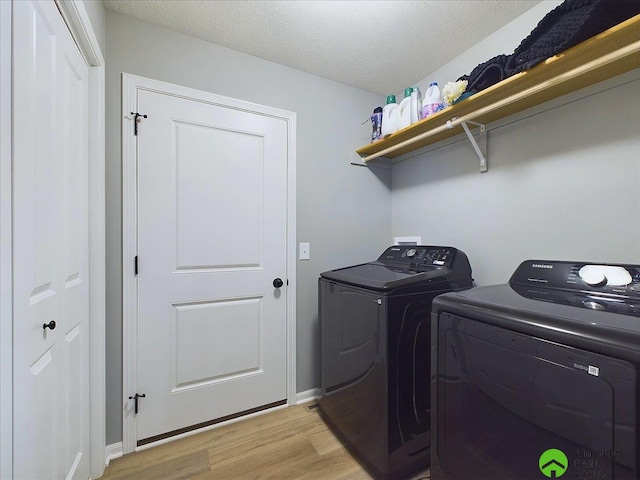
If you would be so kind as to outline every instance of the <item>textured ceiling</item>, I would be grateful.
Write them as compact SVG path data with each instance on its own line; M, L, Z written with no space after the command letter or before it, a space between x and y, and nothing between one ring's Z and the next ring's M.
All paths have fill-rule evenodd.
M252 0L103 0L106 9L133 17L271 61L382 95L400 92L407 86L415 83L540 2L515 0L363 1L296 0L290 1Z

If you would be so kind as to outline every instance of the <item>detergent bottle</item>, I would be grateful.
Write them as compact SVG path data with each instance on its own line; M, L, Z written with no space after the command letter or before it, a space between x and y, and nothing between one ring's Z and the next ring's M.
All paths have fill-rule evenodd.
M423 119L443 109L441 98L441 94L437 82L432 82L427 90L424 101L423 106Z
M411 95L414 87L407 87L404 91L404 98L400 103L398 109L398 130L405 128L411 124Z
M373 112L372 116L370 117L372 124L372 142L382 139L382 125L383 107L376 107Z
M382 123L382 135L386 136L396 132L398 129L398 106L395 95L387 96L386 104L383 108Z
M410 111L410 119L412 124L422 119L423 117L423 106L422 95L419 87L414 87L411 94Z

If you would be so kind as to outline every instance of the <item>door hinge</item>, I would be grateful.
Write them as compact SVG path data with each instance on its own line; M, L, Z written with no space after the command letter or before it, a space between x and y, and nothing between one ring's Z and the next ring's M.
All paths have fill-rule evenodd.
M140 114L137 112L130 112L131 115L134 115L134 136L137 136L138 134L138 121L139 117L146 118L147 118L147 115L145 114Z
M136 393L134 396L130 396L127 398L135 400L134 401L134 410L135 414L138 414L138 402L139 398L146 398L146 394L140 394Z
M134 275L138 275L138 257L137 254L134 258Z

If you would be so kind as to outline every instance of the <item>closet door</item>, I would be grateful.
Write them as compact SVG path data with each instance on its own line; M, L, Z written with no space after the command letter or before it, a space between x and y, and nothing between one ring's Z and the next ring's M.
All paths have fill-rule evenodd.
M13 3L13 97L14 101L13 224L14 418L14 474L16 479L89 479L88 337L89 315L88 253L88 69L53 1L22 0Z

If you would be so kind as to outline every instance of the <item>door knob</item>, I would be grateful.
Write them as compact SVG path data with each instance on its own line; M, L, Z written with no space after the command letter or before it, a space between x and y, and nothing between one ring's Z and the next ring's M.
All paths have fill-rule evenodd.
M275 278L273 281L273 285L275 288L279 288L282 287L284 283L283 283L282 279L278 278Z
M56 322L53 320L48 323L49 324L45 323L43 325L43 329L45 330L48 328L53 331L56 327Z

